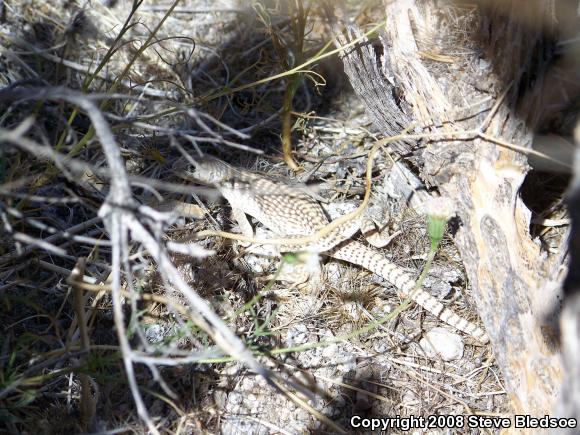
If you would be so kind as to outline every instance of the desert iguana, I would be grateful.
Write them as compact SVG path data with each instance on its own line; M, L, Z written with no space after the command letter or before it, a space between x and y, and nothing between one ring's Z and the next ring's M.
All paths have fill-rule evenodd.
M246 215L250 215L263 225L278 235L289 239L313 234L327 225L329 221L319 202L314 199L305 189L274 181L254 173L237 169L216 158L206 156L195 160L195 171L193 175L197 180L215 186L229 203L232 208L233 215L245 236L252 237L254 233ZM414 279L406 272L386 259L376 250L350 239L360 228L360 222L351 222L338 226L335 230L307 245L290 245L281 247L282 251L313 251L363 267L392 283L405 298L411 295L411 299L441 320L473 337L482 343L487 343L490 339L482 329L446 308L435 298L422 289L412 292L415 285Z

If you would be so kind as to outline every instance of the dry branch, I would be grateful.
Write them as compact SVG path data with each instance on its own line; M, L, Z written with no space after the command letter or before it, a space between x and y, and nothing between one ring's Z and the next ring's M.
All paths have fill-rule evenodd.
M167 285L175 288L185 297L196 314L193 320L225 351L246 364L252 370L270 380L269 372L254 357L244 344L200 296L187 284L171 261L166 248L161 242L162 237L158 230L167 226L170 214L160 213L149 207L138 203L133 196L123 160L108 123L96 104L82 94L62 88L43 87L5 91L1 94L5 100L23 101L28 100L64 100L81 108L90 118L107 160L111 186L106 199L99 211L99 216L104 222L109 235L112 249L111 262L111 279L114 319L128 381L140 416L147 425L150 433L159 433L150 417L140 393L134 370L134 364L139 360L128 339L121 299L121 288L125 282L129 288L133 288L131 263L129 259L131 247L135 242L141 244L158 265L160 274ZM5 140L17 146L23 141L30 123L28 122L15 129L12 136L4 136ZM52 157L59 156L48 149L45 156ZM67 160L57 160L65 169Z

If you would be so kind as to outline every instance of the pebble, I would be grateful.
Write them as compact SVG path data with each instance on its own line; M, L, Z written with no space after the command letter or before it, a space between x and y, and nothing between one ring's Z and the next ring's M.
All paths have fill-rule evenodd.
M462 358L464 350L464 345L460 336L445 329L437 326L425 334L425 337L420 340L420 345L426 354L430 357L440 358L447 362L456 360Z

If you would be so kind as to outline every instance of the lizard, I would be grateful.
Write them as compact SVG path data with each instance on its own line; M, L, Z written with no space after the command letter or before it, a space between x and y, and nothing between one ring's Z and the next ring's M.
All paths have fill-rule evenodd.
M277 181L250 171L238 169L215 157L206 156L193 159L194 167L193 178L205 184L213 185L230 204L233 216L245 237L253 237L253 229L247 217L249 215L277 235L290 240L313 234L329 224L329 220L319 202L303 188L296 187L283 182ZM439 319L453 327L471 336L484 345L490 340L484 330L456 314L423 289L414 290L415 282L411 275L398 266L388 260L378 251L352 239L353 235L361 229L361 219L355 219L340 225L327 234L306 245L283 245L280 249L287 252L301 250L313 251L340 260L357 265L374 273L394 285L403 297L408 297Z

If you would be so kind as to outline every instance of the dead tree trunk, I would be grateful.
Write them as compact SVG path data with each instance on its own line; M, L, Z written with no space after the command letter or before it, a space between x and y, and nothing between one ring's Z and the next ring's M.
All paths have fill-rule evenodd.
M491 339L495 355L504 375L515 413L540 417L551 414L562 383L562 364L552 320L560 310L563 255L548 255L530 235L531 213L518 193L529 170L528 157L532 151L533 132L546 118L545 106L553 94L554 78L549 71L552 50L550 38L556 33L555 1L534 0L526 1L480 2L479 6L434 1L396 0L385 2L387 23L380 35L382 52L378 66L376 53L368 43L360 43L342 53L345 70L355 90L363 100L376 126L387 136L401 133L401 121L414 127L409 133L445 133L445 138L432 136L414 144L399 144L399 150L420 153L423 161L422 176L431 185L456 202L460 224L455 240L464 262L480 315ZM352 28L338 40L343 44L359 34ZM564 237L559 252L566 251Z
M580 418L580 270L576 267L571 267L564 284L565 298L565 305L562 315L561 322L562 350L565 373L562 391L556 409L558 416ZM576 146L574 162L574 179L571 185L567 200L572 223L570 242L570 265L580 264L580 120L576 127L575 136Z

